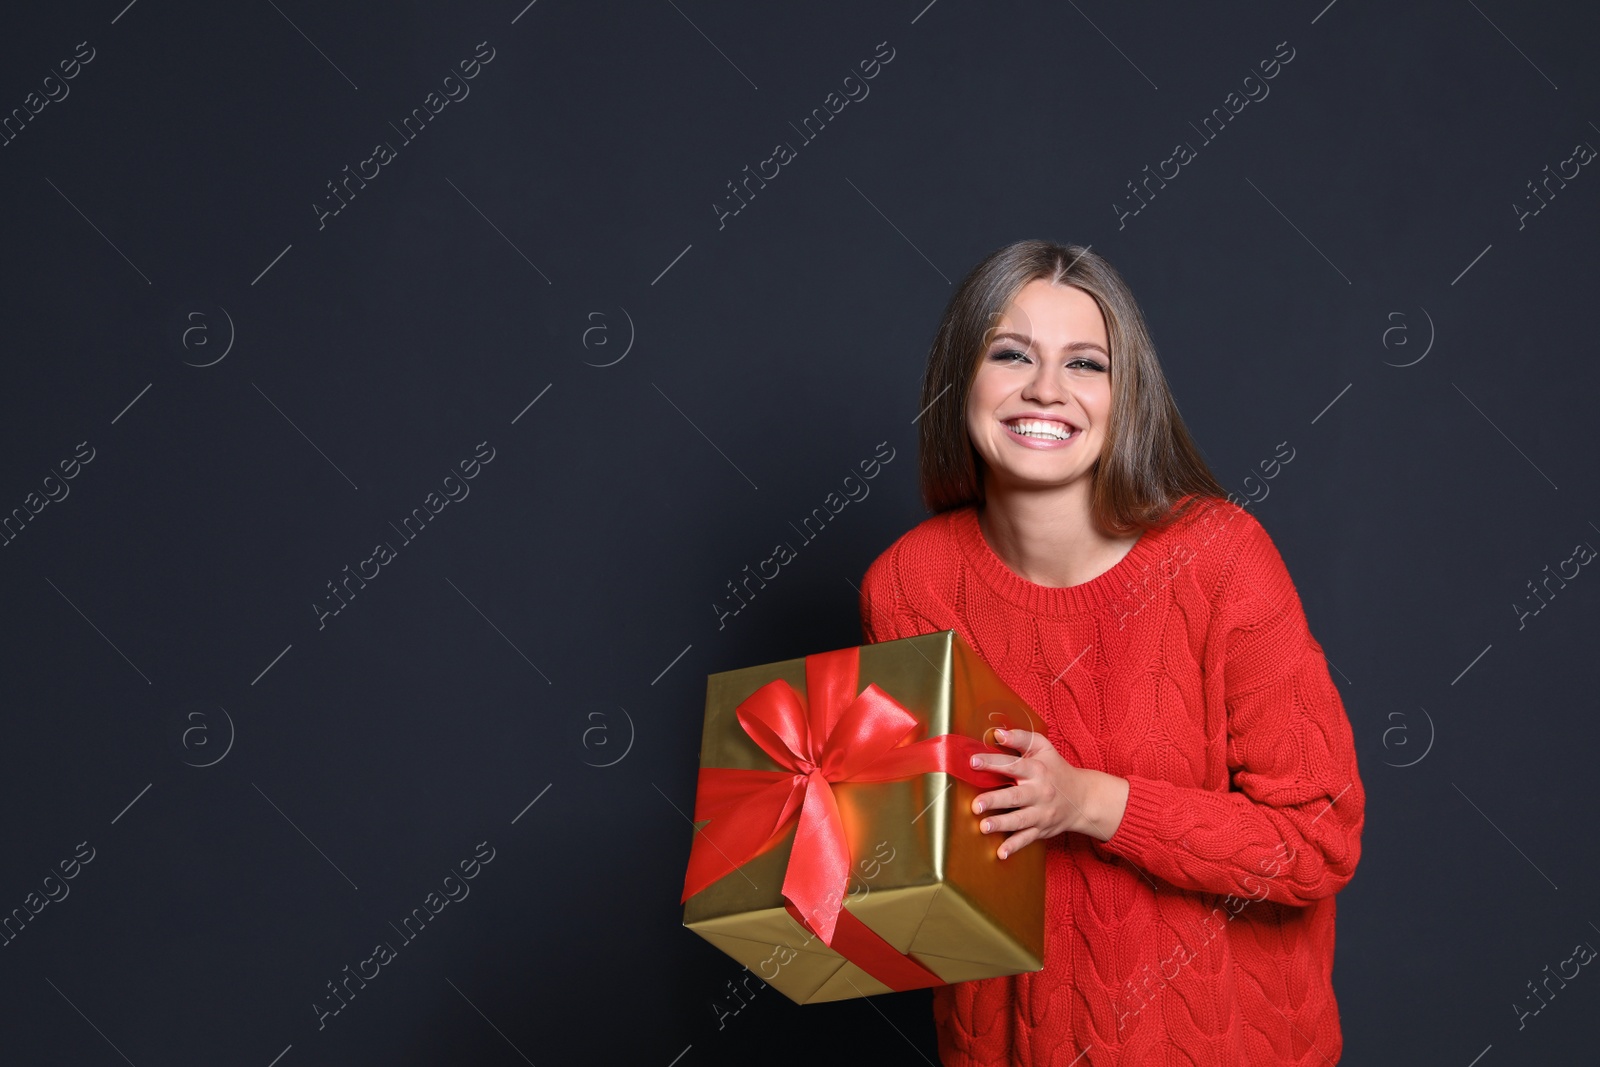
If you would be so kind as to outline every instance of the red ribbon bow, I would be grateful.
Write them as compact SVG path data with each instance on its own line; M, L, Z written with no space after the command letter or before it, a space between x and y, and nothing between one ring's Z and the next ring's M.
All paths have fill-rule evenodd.
M848 842L831 784L837 782L884 782L940 770L982 787L1005 786L1015 780L1000 773L971 768L972 754L999 751L963 735L948 734L913 742L920 720L873 682L857 693L859 648L854 647L805 656L807 700L782 678L765 684L736 707L738 721L748 735L785 771L724 768L700 768L693 821L711 820L694 837L682 901L777 845L795 819L799 819L782 889L792 915L834 949L861 966L868 956L867 971L895 989L942 984L942 980L887 944L842 908L851 867ZM885 960L883 949L898 959Z

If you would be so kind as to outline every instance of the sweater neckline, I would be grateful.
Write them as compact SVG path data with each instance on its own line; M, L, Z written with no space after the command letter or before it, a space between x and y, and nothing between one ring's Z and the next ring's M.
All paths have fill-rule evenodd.
M1136 588L1133 579L1159 555L1160 530L1146 530L1119 561L1101 574L1085 582L1065 587L1044 586L1024 578L1009 568L988 543L979 524L976 505L970 504L951 511L949 521L953 538L986 586L1011 603L1029 612L1045 615L1067 615L1093 612L1121 598L1126 589Z

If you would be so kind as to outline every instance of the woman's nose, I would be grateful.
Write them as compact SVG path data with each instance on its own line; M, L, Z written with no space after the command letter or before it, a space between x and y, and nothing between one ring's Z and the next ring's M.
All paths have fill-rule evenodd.
M1057 378L1058 372L1045 361L1040 360L1035 371L1029 378L1023 391L1023 396L1044 403L1064 398L1067 393Z

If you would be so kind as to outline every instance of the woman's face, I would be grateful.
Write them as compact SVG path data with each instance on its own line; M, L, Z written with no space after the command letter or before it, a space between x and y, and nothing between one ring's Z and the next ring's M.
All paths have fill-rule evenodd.
M1104 319L1095 300L1079 288L1036 279L1024 285L989 335L969 395L966 418L969 435L986 468L986 485L998 482L1017 488L1063 486L1090 474L1103 446L1111 405L1109 344Z

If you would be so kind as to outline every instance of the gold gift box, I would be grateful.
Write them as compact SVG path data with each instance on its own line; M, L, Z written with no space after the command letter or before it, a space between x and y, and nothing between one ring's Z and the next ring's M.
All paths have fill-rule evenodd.
M947 983L1040 970L1043 965L1045 850L1038 842L1001 861L995 851L1006 834L983 835L970 805L983 790L941 771L895 781L833 784L853 860L845 908L901 953L906 953ZM789 915L780 892L794 837L793 824L782 841L685 901L684 924L797 1003L817 1003L883 993L891 989L833 950ZM857 692L875 682L923 724L916 740L953 732L988 741L991 728L1043 729L1031 711L954 629L860 647ZM782 678L806 697L804 657L708 675L700 767L782 770L750 737L736 719L737 706L764 684Z

